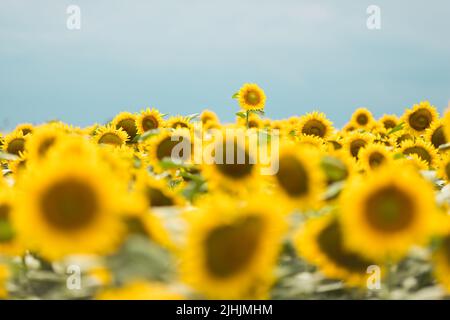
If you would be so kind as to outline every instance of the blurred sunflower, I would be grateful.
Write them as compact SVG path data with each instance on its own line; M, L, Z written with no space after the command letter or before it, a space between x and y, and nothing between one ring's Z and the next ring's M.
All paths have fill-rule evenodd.
M240 89L237 95L240 107L244 110L260 110L264 109L266 98L264 91L256 84L245 83Z
M98 128L95 133L94 138L95 142L99 144L106 144L116 146L120 146L124 145L129 139L128 134L123 129L115 127L111 125L106 125L108 126L103 126Z
M450 152L449 154L448 152L443 154L439 162L438 161L437 172L438 176L446 181L447 183L450 182Z
M430 128L434 121L438 120L439 115L435 107L431 105L427 100L418 104L414 105L412 109L407 109L402 117L402 120L405 124L405 128L411 133L415 135L421 135L425 133L428 128Z
M344 190L340 199L341 214L340 219L347 248L368 258L379 260L401 258L413 244L423 244L430 234L433 219L436 211L432 186L418 174L408 168L391 165L382 167L375 173L370 174L363 178L354 178Z
M255 194L252 200L246 203L221 195L216 195L204 200L196 213L190 216L186 247L181 253L181 272L183 280L208 298L221 299L235 299L240 298L255 299L267 297L267 291L273 277L273 270L280 248L285 226L285 222L279 211L279 207L275 206L273 200ZM260 287L264 284L264 288Z
M163 116L160 112L159 110L152 108L153 109L147 108L146 110L142 111L141 112L137 117L136 123L138 134L142 134L146 132L146 131L158 129L163 127L164 125L164 121L162 117Z
M405 155L417 154L415 155L419 156L423 160L427 162L430 167L434 168L438 159L438 153L431 143L416 139L415 141L409 140L403 142L397 150Z
M382 126L384 128L387 130L390 130L394 128L399 124L399 120L397 116L395 115L388 115L386 114L382 116L378 121Z
M48 124L36 128L32 135L30 135L27 139L25 147L27 151L28 157L33 160L40 160L45 157L48 150L60 139L66 134L56 125Z
M356 159L358 158L358 156L360 149L366 146L374 140L374 138L371 134L367 133L353 132L349 132L344 138L344 147L350 155Z
M434 272L435 276L438 281L444 288L449 294L450 292L450 234L446 234L441 240L439 246L433 255Z
M350 125L356 128L369 129L371 129L373 125L375 125L376 122L371 112L366 108L357 108L351 116Z
M137 135L138 131L138 129L136 123L137 117L136 115L129 112L121 112L113 119L111 123L113 127L117 129L121 129L126 132L129 138L129 142L133 141Z
M147 204L147 207L157 208L158 207L170 207L177 206L181 207L184 203L183 199L171 189L169 187L166 181L157 179L149 175L146 171L141 171L137 177L136 186L136 190L142 194Z
M173 116L175 117L171 117L166 121L165 125L167 128L178 129L190 129L192 128L192 124L190 123L190 119L189 117L181 116Z
M124 287L106 289L98 293L95 298L98 300L184 300L187 298L176 289L162 283L139 281L134 281L123 286Z
M47 159L45 163L27 167L27 173L22 175L17 183L18 191L16 204L12 216L13 225L23 243L31 250L36 251L48 259L54 260L70 254L95 253L107 253L114 249L120 239L122 226L119 220L117 212L122 206L123 191L102 163L91 158L80 158L66 157L64 161L60 161L60 155Z
M443 122L442 120L438 120L433 122L431 126L427 129L424 136L424 140L431 143L436 149L440 148L438 147L447 143L447 141L446 137L444 133L444 127Z
M210 110L204 109L200 115L200 119L203 125L204 125L209 122L218 123L219 121L219 119L216 113Z
M13 132L5 136L2 148L4 152L18 156L25 151L25 143L28 136L24 136L24 134L20 131L13 131Z
M30 123L22 123L24 124L20 124L13 130L16 132L21 132L24 136L29 134L33 133L34 129L34 126Z
M12 218L14 201L13 189L7 186L1 186L0 191L0 255L17 256L24 252L23 248L20 244L17 238L16 232L11 222Z
M362 148L361 148L358 154L359 163L364 170L368 171L373 170L378 168L382 165L388 164L392 159L391 153L389 149L385 145L378 143L372 143Z
M376 265L375 262L354 252L348 251L344 244L344 236L338 220L332 214L309 220L301 229L295 237L295 246L299 256L306 259L310 263L318 267L321 272L327 277L333 279L342 280L349 286L353 286L366 287L369 274L367 272L369 266Z
M10 272L8 266L0 263L0 299L4 299L7 298L8 294L6 287L6 283L8 280L10 276Z
M299 146L304 146L311 147L320 151L325 152L327 148L327 146L325 140L317 136L301 134L301 135L295 137L296 144Z
M333 133L332 123L326 118L325 114L317 112L313 112L305 115L301 117L298 126L298 131L300 134L316 136L321 138L326 139Z

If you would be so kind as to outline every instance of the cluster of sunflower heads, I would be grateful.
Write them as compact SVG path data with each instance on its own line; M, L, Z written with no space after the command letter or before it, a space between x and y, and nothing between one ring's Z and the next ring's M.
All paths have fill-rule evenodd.
M408 109L401 117L386 115L377 120L366 108L357 109L343 129L337 130L323 113L314 112L281 120L264 118L265 94L256 84L246 84L233 96L241 108L234 123L222 123L214 112L206 110L198 115L169 117L156 109L147 109L137 113L122 112L107 124L80 128L56 121L39 125L23 124L1 137L0 216L0 298L186 299L398 298L444 297L450 290L450 226L448 214L450 199L450 157L447 141L450 137L450 113L440 118L435 107L424 101Z

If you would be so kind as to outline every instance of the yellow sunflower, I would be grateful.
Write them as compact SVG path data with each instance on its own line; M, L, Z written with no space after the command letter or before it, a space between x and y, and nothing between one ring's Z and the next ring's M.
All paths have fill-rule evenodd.
M450 182L450 153L447 152L442 155L442 157L438 163L437 169L437 173L440 178L444 179L447 183Z
M298 131L300 134L316 136L326 140L333 132L334 128L333 130L332 123L326 118L325 113L313 112L305 115L301 117L298 126Z
M357 108L352 115L350 122L351 125L356 128L366 129L371 129L373 125L375 125L376 122L371 112L366 108Z
M376 169L383 165L389 164L392 160L391 152L385 145L378 143L371 143L362 148L361 148L358 154L359 163L364 170L368 171Z
M390 130L394 128L399 124L399 120L397 116L395 115L388 115L386 114L382 116L378 121L381 126L387 130Z
M190 215L186 247L181 253L181 272L183 280L208 298L219 299L243 299L267 297L268 287L273 279L273 271L281 246L281 242L285 227L285 222L278 206L271 200L254 193L251 201L246 203L217 194L203 201L195 214Z
M363 179L358 177L352 180L345 188L340 198L340 206L341 214L340 219L347 248L368 258L379 260L401 258L413 244L423 244L427 240L433 225L433 219L436 212L433 189L431 185L418 174L409 168L395 165L381 167L377 172L369 174Z
M138 132L138 128L136 124L137 117L136 115L129 112L121 112L115 117L111 123L113 127L117 129L121 129L126 132L129 138L129 142L133 141L133 140L136 136Z
M345 135L343 142L344 146L344 148L347 150L348 154L357 159L360 149L366 146L372 142L373 142L374 138L371 134L367 133L355 132L351 132Z
M431 126L427 129L424 136L424 140L429 142L437 149L442 145L447 143L447 141L446 137L444 133L444 125L442 120L437 120L439 121L434 121Z
M161 207L170 207L177 206L181 207L184 203L183 199L172 189L170 189L166 181L157 179L149 175L146 171L141 171L138 176L136 183L136 190L142 194L146 201L148 207L156 208Z
M142 134L147 131L157 129L164 127L164 121L162 117L162 115L159 110L152 108L153 109L148 108L145 110L141 111L141 112L137 117L136 123L137 127L138 134Z
M203 110L203 111L200 115L200 119L204 125L209 122L219 123L219 119L216 113L210 110Z
M317 136L301 134L301 135L295 137L295 140L298 146L307 146L312 147L320 151L325 152L327 149L327 145L324 139L321 138Z
M13 189L5 185L0 187L0 255L16 256L20 255L24 251L17 238L15 230L11 222L12 218L13 211L14 201Z
M438 281L444 288L449 294L450 292L450 234L447 234L442 238L438 248L433 254L433 258L434 272L435 276Z
M240 107L244 110L260 110L264 109L266 98L264 91L256 84L246 83L240 89L238 93L238 99Z
M189 117L181 116L178 115L178 116L171 117L167 120L165 124L166 128L179 129L191 129L192 127L192 123L191 125Z
M29 134L33 133L34 129L34 126L30 123L22 123L24 124L19 124L14 130L14 131L19 132L21 132L24 136Z
M2 148L4 152L18 156L25 151L25 143L28 136L26 136L21 132L23 131L13 131L13 132L9 134L4 137L4 142Z
M58 140L63 138L65 134L60 128L54 125L48 124L50 125L46 125L38 127L34 130L33 134L28 137L26 143L25 147L27 151L28 157L33 160L39 160L45 157L47 152Z
M431 127L434 121L438 120L439 115L435 107L431 105L427 100L418 104L414 105L412 109L407 109L402 117L402 122L404 122L406 130L407 130L414 135L421 135L425 134L426 130Z
M105 289L97 294L96 299L99 300L184 300L187 298L176 288L172 288L168 285L161 283L141 281L134 281L127 284L122 287Z
M427 162L430 167L434 168L436 164L438 157L438 153L431 143L422 140L416 139L415 141L409 140L403 142L400 146L397 151L406 155L416 154L418 156L423 160Z
M8 266L0 263L0 299L4 299L7 298L8 294L8 292L6 288L6 283L8 280L10 276L10 272Z
M408 132L404 130L400 130L390 135L395 142L397 146L399 146L404 142L409 140L414 141L415 139L415 137L411 134Z
M123 129L119 128L118 129L111 125L106 125L108 126L103 126L98 128L94 137L94 141L100 144L106 144L116 146L120 146L125 145L129 138L127 133Z
M320 157L320 153L316 150L310 147L298 147L291 143L285 143L280 147L279 156L279 166L278 170L272 178L280 195L284 197L287 201L291 202L294 207L301 208L317 207L321 200L322 194L325 189L325 177L321 169Z
M369 267L376 264L375 262L354 252L349 251L345 246L344 241L344 235L338 220L332 214L309 220L300 230L295 237L295 246L299 256L305 259L310 263L318 267L321 272L327 277L331 279L343 280L347 286L351 286L366 287L369 275L367 271Z
M117 245L120 238L122 226L119 219L118 211L122 206L123 187L117 184L110 172L104 164L91 158L77 157L66 157L62 162L59 153L56 157L51 157L41 164L27 167L27 172L22 175L17 183L18 191L17 199L12 216L13 225L19 237L28 248L51 260L58 259L71 254L98 254L111 252Z

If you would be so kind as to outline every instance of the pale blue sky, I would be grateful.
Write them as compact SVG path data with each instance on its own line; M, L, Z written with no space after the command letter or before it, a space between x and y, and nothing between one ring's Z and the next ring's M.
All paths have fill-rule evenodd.
M11 129L16 123L28 121L35 123L57 118L77 125L106 121L122 110L137 111L147 106L154 106L169 114L190 114L208 108L215 110L224 121L231 121L238 108L231 96L244 82L257 82L267 93L267 115L273 118L282 118L316 109L325 112L337 126L342 126L356 107L367 106L379 117L384 113L400 113L414 103L427 99L443 110L450 98L450 2L446 0L378 0L303 1L295 0L274 1L260 0L164 0L156 1L130 0L126 1L96 0L0 0L0 129ZM382 7L382 28L379 32L366 29L366 9L371 3ZM69 31L66 27L66 7L70 4L80 5L83 25L79 31Z

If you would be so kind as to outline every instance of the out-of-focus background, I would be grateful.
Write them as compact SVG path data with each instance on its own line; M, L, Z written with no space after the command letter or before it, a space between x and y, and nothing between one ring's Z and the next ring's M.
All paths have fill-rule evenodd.
M361 106L369 107L377 117L385 113L402 113L404 109L421 100L429 100L442 111L450 100L450 2L446 0L423 1L391 0L343 0L339 1L199 0L133 0L127 1L93 0L0 0L0 130L7 130L22 122L39 122L56 119L82 126L95 122L105 122L122 110L137 111L150 105L168 114L191 114L206 108L214 109L224 121L232 121L239 106L230 97L245 82L256 82L265 90L268 97L266 115L276 119L315 110L324 111L338 127L344 124L354 109ZM369 30L366 25L368 5L378 5L381 9L381 30ZM81 10L81 30L67 30L68 5L78 5Z

